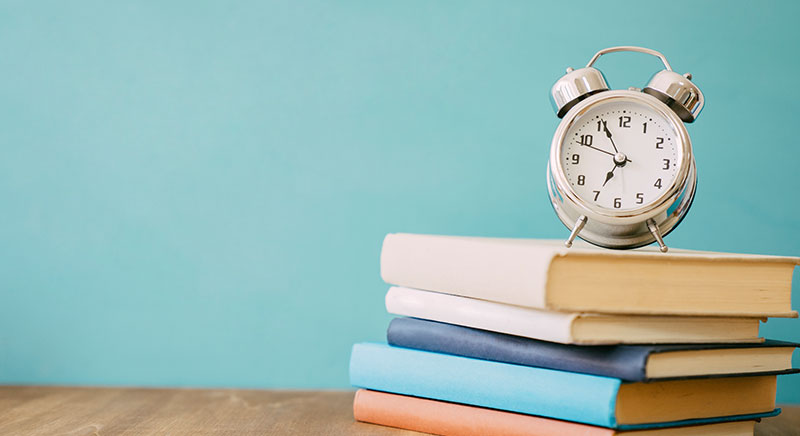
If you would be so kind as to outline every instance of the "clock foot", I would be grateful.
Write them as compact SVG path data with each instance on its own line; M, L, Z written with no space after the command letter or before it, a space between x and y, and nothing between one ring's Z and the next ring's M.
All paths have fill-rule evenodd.
M570 248L573 244L574 240L585 225L587 221L587 216L581 215L578 219L574 225L567 241L565 241L565 247Z
M649 230L655 238L659 246L659 248L662 253L666 253L668 251L668 247L665 244L659 230L658 226L653 219L649 219L646 223Z

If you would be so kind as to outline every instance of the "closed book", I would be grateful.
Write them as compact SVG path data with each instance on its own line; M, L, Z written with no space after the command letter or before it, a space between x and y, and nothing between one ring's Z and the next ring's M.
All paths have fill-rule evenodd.
M660 428L645 430L623 431L577 423L509 412L428 399L360 389L356 392L353 409L355 419L359 421L438 435L449 436L610 436L618 435L639 436L752 436L755 422L751 420L726 422L691 426Z
M440 292L534 308L572 312L615 313L662 315L769 317L798 317L791 308L791 284L794 267L800 262L799 258L672 250L667 254L645 249L615 251L577 245L569 250L557 241L520 239L441 236L408 234L388 234L384 241L381 256L381 273L385 282L395 285Z
M455 325L413 318L397 318L392 320L387 331L387 341L390 345L515 364L612 377L627 381L650 381L660 379L671 379L716 376L773 375L799 372L792 368L792 354L798 344L771 340L758 344L693 344L586 346L568 345L526 338Z
M764 341L758 336L759 320L755 318L698 317L590 314L549 311L429 291L393 286L387 293L385 300L387 311L393 314L438 321L537 339L568 344L675 343L744 342L750 343Z
M350 364L350 380L356 387L552 418L617 429L630 429L690 425L727 420L751 419L774 414L776 376L736 377L664 381L645 383L623 383L620 379L482 360L377 344L354 344Z

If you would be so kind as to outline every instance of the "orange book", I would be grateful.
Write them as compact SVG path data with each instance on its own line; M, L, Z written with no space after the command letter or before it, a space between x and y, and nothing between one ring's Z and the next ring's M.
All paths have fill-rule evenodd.
M754 421L727 422L684 427L654 429L622 432L612 429L497 410L361 389L356 392L354 403L354 418L359 421L427 433L446 436L608 436L623 434L630 436L673 436L694 435L721 436L753 436Z

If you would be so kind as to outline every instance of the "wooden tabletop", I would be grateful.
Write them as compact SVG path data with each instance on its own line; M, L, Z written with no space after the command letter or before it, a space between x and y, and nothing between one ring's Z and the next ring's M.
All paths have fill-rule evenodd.
M301 391L111 388L39 387L8 387L0 387L0 435L147 435L151 434L196 435L421 435L417 433L354 422L352 414L353 391ZM800 435L800 406L784 406L782 414L778 417L765 420L756 426L756 434L760 436L777 436Z

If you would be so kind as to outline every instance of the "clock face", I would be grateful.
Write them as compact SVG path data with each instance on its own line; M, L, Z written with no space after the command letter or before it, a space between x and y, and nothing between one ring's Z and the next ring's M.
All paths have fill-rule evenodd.
M561 149L560 162L567 180L576 194L588 204L614 211L627 211L642 208L659 199L672 185L680 170L682 145L680 138L668 120L646 104L619 100L605 101L601 100L582 112L566 131Z

